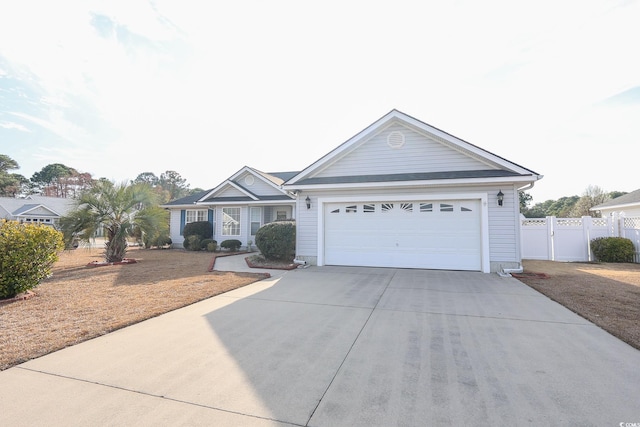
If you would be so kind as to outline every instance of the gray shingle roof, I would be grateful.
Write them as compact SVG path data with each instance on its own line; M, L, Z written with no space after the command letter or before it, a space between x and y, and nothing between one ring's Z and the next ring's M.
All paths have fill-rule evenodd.
M365 175L309 178L300 181L296 184L303 185L326 184L346 184L355 183L378 182L418 181L429 180L449 179L472 178L508 177L521 176L514 172L502 170L476 170L474 171L431 172L425 173L410 173L396 174L374 175Z
M256 200L248 196L221 197L208 198L202 201L202 203L213 203L236 202L244 201L248 202L271 201L276 201L280 200L287 201L292 201L293 199L283 194L284 195L260 196L256 196L258 200Z
M211 189L205 191L196 193L182 198L171 201L161 206L165 206L188 205L192 205L201 198L211 191Z
M601 208L613 207L621 205L636 204L640 204L640 189L636 190L616 198L610 200L606 202L591 208L591 210L598 210Z

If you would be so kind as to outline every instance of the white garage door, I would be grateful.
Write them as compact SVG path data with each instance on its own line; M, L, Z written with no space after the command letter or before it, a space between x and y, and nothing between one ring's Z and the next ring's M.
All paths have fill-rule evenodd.
M431 200L425 201L334 203L324 204L324 257L326 265L366 266L462 270L481 270L481 223L480 200Z

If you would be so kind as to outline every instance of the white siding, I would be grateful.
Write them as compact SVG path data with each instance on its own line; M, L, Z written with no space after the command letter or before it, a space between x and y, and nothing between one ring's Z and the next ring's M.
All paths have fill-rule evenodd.
M318 197L336 197L351 196L355 197L392 195L397 196L406 195L410 198L412 194L433 194L433 199L438 199L438 194L475 193L486 193L488 202L489 244L489 254L491 271L496 271L501 266L508 268L515 267L520 260L520 239L518 226L519 222L517 191L513 188L508 188L497 186L484 186L480 187L448 187L411 189L401 188L390 190L359 190L314 192L304 191L298 197L297 220L297 254L300 258L316 264L318 255ZM505 194L503 206L498 206L496 195L501 190ZM311 200L311 209L307 209L304 200L308 195Z
M412 173L439 172L492 169L489 165L453 149L446 145L401 125L396 124L384 130L371 138L314 176L319 177L379 174ZM402 132L405 137L405 144L400 148L391 148L387 143L387 138L390 133L396 131Z
M640 206L637 207L631 206L630 207L620 208L604 208L601 210L601 214L603 217L612 215L614 212L617 213L622 214L626 217L640 217Z
M24 214L29 215L34 215L49 216L53 216L53 213L48 209L42 206L40 206L35 209L31 210Z
M247 195L246 193L241 191L230 185L228 185L219 192L215 194L215 197L246 197Z
M282 195L282 191L270 184L264 181L264 179L255 175L248 173L244 174L236 180L234 180L237 184L257 195L271 196L272 195ZM249 175L254 176L254 181L252 184L248 184L245 180L245 177Z

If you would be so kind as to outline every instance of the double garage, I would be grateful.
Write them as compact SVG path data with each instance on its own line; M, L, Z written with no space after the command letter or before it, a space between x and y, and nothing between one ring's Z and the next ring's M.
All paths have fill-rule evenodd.
M436 200L424 199L369 201L328 201L321 204L322 223L320 246L324 265L363 266L483 271L483 202L481 198L450 199L444 198Z

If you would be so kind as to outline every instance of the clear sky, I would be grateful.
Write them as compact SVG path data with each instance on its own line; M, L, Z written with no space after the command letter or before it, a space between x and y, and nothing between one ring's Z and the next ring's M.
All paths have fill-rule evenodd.
M184 0L125 1L45 0L6 2L0 14L0 154L7 154L22 166L17 172L28 178L48 164L61 163L94 176L120 181L133 179L141 172L177 171L192 187L212 188L246 165L267 172L301 170L394 108L545 176L531 191L535 202L582 193L589 184L608 190L631 191L640 188L640 2L608 0L474 1L374 1L202 1Z

